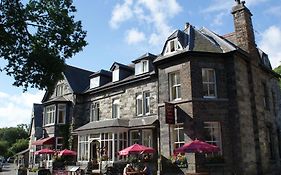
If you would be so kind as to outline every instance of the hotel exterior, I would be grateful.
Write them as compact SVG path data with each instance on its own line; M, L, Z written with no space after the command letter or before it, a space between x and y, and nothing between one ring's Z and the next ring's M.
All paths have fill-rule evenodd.
M188 168L180 168L171 163L171 158L174 150L190 140L198 139L220 147L220 153L207 155L207 159L216 156L221 158L220 166L213 166L209 163L209 169L214 168L221 173L246 175L279 174L281 170L280 162L281 158L281 96L278 82L280 75L276 74L272 69L267 55L256 46L251 18L252 14L243 2L238 1L232 10L235 32L221 36L205 28L198 29L187 23L184 29L173 32L163 44L163 51L157 55L147 53L131 62L133 64L125 65L114 62L110 69L93 72L67 66L72 71L64 72L64 79L59 82L52 93L47 92L43 100L43 137L34 143L44 145L44 139L54 139L50 147L54 149L69 148L78 151L77 160L79 165L87 165L89 161L98 161L100 166L95 169L100 172L105 166L125 158L118 155L118 151L135 143L155 148L156 152L153 157L153 169L155 173L170 174L179 174L201 172L207 170L200 166L206 163L202 154L187 153ZM172 122L166 122L165 102L174 108L175 118Z

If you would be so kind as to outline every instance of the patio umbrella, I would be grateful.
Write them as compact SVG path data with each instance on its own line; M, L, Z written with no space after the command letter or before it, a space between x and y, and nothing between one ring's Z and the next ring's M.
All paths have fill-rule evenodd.
M197 140L194 140L185 144L181 147L176 149L175 152L176 153L184 152L191 153L207 153L218 152L220 150L218 146L213 145L196 139Z
M152 147L147 147L139 144L135 144L131 146L124 149L120 151L119 150L119 155L123 156L125 155L132 154L136 153L134 154L141 153L139 154L146 153L151 153L155 152L155 149L151 148Z
M35 152L36 155L41 154L53 154L56 152L50 149L46 148L44 149L42 149Z
M60 151L58 155L61 156L75 156L78 154L76 152L71 150L65 149L61 151Z

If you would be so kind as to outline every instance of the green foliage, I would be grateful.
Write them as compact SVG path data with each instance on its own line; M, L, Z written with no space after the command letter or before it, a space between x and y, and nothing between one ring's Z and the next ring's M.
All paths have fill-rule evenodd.
M273 70L280 75L281 75L281 65L279 66L278 67ZM281 87L281 80L279 78L279 87Z
M15 154L24 150L28 148L29 141L26 139L20 139L16 141L17 142L13 144L12 147L9 148L9 151L14 154Z
M25 124L21 124L16 127L2 128L0 128L0 155L7 157L13 156L16 153L28 148L28 134L27 129Z
M8 142L4 140L0 140L0 156L6 156L9 146L9 143Z
M18 86L22 86L25 90L29 87L31 87L50 90L60 78L65 66L65 59L71 58L75 54L80 51L87 44L85 40L86 32L82 28L81 21L75 21L73 15L76 11L76 9L72 4L72 0L29 0L26 4L19 0L1 0L0 7L0 58L4 58L7 62L7 64L3 69L9 75L14 77L14 81L13 85Z
M0 128L0 140L4 140L8 142L9 144L10 145L11 145L16 142L16 140L20 139L24 139L28 138L28 134L26 130L22 128L16 127L10 127L8 128Z

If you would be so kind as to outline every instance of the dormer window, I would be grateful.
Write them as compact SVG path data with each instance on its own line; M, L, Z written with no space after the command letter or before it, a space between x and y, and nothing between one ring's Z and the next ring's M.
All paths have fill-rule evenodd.
M115 69L112 73L112 81L115 82L115 81L119 81L119 69Z
M99 86L100 84L100 76L92 78L90 80L90 88L94 88Z
M148 60L143 60L135 64L135 75L137 75L145 73L149 71L149 66L148 68L149 64Z
M56 96L60 96L64 95L64 84L58 84L56 88Z
M182 50L182 47L180 43L177 38L169 41L168 41L166 46L165 53L163 54L167 55L165 54L170 54L179 50Z

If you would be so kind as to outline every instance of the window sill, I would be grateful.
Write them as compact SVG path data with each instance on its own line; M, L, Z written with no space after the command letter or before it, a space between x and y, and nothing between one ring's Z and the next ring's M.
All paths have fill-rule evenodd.
M43 126L45 127L54 126L56 124L54 123L50 123L52 124L47 124Z

